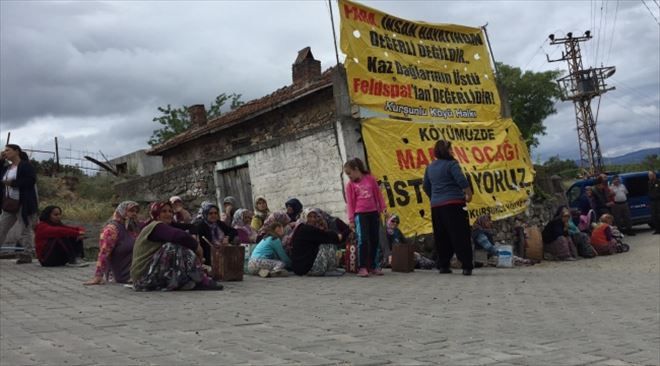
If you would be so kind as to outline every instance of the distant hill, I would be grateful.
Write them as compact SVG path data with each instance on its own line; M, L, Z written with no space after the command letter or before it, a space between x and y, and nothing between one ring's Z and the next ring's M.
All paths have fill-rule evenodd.
M623 165L641 163L646 156L655 154L660 156L660 147L656 147L654 148L649 148L636 151L628 153L624 155L612 157L603 157L603 161L605 165ZM573 159L579 167L580 164L580 159Z
M642 162L645 157L653 154L660 155L660 146L655 148L644 149L632 152L621 156L613 157L603 157L605 165L620 165L633 164Z

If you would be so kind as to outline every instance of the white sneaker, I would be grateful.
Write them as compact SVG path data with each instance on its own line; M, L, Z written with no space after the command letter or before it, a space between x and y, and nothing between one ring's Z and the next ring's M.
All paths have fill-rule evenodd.
M87 262L82 262L78 260L77 260L73 262L66 263L65 266L70 267L85 267L89 266L89 263Z

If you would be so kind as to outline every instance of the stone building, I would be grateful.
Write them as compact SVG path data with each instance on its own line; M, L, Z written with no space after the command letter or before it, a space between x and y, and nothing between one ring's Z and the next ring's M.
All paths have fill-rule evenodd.
M189 110L193 124L192 128L151 149L148 154L162 156L164 171L117 185L119 197L147 201L165 199L172 195L179 195L192 206L208 199L220 201L228 195L236 197L243 207L252 209L254 196L265 196L271 210L282 209L287 198L296 197L307 207L318 207L345 218L343 163L349 157L364 157L364 150L360 137L360 125L350 104L344 71L341 66L333 67L322 73L320 61L314 59L311 51L309 47L301 50L292 66L292 84L279 89L269 95L248 102L234 110L208 121L203 105L192 106Z

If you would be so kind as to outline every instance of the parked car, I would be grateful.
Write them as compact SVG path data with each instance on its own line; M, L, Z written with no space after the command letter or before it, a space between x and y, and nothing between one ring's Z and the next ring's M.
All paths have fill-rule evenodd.
M627 200L630 210L633 225L648 224L652 226L651 222L649 201L648 192L648 171L641 172L623 173L619 174L622 184L624 184L629 192ZM571 208L579 208L579 200L585 193L585 187L595 185L596 177L575 181L566 192L567 200ZM608 175L608 183L610 185L613 175ZM660 177L660 172L655 173Z

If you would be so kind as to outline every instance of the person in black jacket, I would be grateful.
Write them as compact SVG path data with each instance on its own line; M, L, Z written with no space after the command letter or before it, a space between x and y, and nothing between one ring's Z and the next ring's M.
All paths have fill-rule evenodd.
M648 175L649 179L648 184L648 193L651 212L651 222L654 228L653 234L660 234L660 183L657 179L655 172L649 170Z
M568 221L570 220L571 216L569 209L565 206L560 206L557 210L553 218L547 223L542 232L542 237L544 245L544 252L554 259L569 261L575 260L577 255L577 250L570 237L568 230Z
M0 197L0 208L2 212L0 216L0 245L5 243L7 234L19 218L25 226L20 241L24 248L24 252L18 257L17 264L32 262L33 240L32 229L36 220L36 214L38 210L38 203L36 189L36 171L29 161L29 157L18 145L7 144L0 157L0 178L2 182Z
M296 275L334 276L343 274L336 271L336 245L342 241L342 234L328 230L327 224L323 218L319 209L307 209L302 213L301 218L290 237L292 269ZM315 265L319 268L313 268Z
M210 243L214 245L228 244L232 242L237 235L237 231L220 220L220 211L217 205L211 203L207 203L202 206L202 219L197 225L196 231L199 238L199 243L202 247L204 255L204 264L211 265L211 247Z

